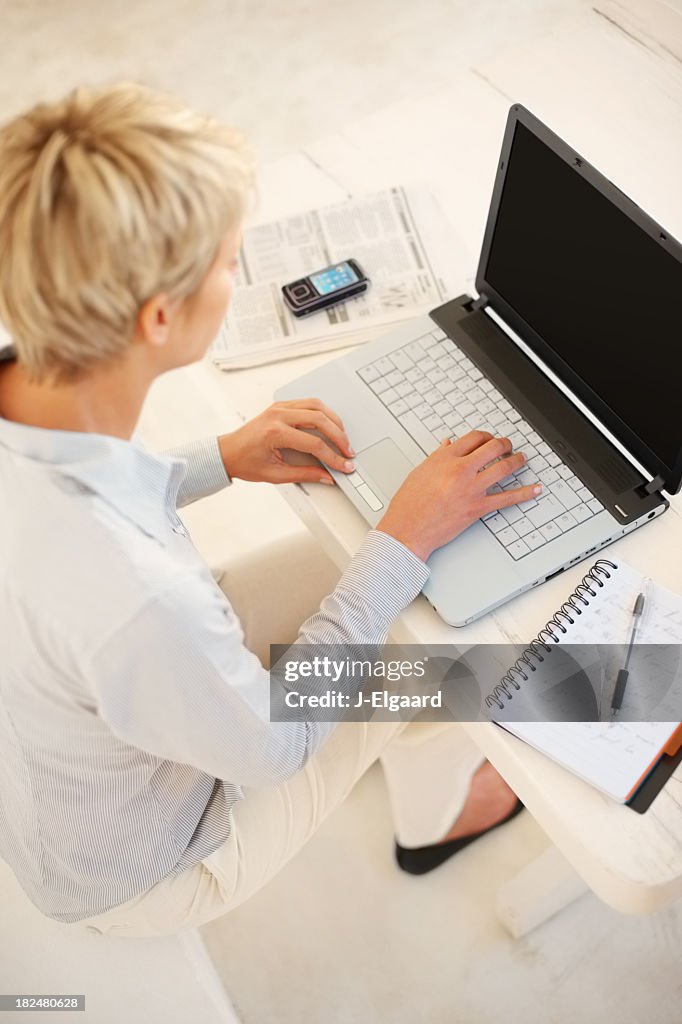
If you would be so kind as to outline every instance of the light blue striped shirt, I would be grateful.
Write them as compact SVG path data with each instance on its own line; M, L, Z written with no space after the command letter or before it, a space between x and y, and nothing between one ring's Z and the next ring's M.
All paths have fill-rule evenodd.
M230 810L246 788L276 784L297 772L334 726L301 722L269 722L269 675L245 647L238 620L189 537L175 509L229 484L215 437L158 457L134 443L108 436L45 430L0 419L0 636L0 852L35 905L48 916L69 923L107 911L209 855L230 837ZM429 573L425 565L394 539L371 530L334 591L300 630L305 643L383 643L392 620L420 591Z

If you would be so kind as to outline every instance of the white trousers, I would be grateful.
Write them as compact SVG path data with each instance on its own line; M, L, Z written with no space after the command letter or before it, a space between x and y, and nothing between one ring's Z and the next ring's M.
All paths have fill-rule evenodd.
M231 910L263 887L314 834L326 817L341 804L367 769L379 758L384 771L397 841L412 848L441 840L463 808L473 774L484 760L479 750L456 723L342 722L296 776L275 787L244 790L245 796L233 809L231 838L204 860L174 877L166 878L138 897L106 913L82 922L91 931L130 936L170 934L184 927L201 925ZM318 608L323 597L333 589L339 574L317 543L307 536L292 544L269 546L258 559L249 558L226 569L218 579L241 620L248 646L268 665L270 643L286 643L294 640L303 621ZM388 843L386 857L393 856Z

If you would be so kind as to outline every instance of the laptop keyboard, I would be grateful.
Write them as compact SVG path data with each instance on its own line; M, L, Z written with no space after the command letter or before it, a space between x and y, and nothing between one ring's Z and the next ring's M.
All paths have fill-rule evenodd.
M492 487L488 493L511 489L538 481L543 484L543 492L538 498L488 514L481 520L515 560L519 560L599 513L604 506L454 342L440 328L435 330L358 369L357 374L427 454L435 450L443 439L462 435L475 428L510 438L514 449L522 451L528 457L524 467ZM381 501L358 475L357 490L373 509L381 508Z

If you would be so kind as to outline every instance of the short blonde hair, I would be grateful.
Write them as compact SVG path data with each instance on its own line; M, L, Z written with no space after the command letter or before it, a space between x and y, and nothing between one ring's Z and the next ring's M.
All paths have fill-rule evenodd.
M146 300L162 292L181 299L193 293L205 276L225 235L243 220L253 191L253 164L242 136L213 119L198 114L176 99L131 83L94 89L78 88L57 104L39 104L0 129L0 319L12 335L18 359L33 380L73 378L122 353L133 336L139 310Z

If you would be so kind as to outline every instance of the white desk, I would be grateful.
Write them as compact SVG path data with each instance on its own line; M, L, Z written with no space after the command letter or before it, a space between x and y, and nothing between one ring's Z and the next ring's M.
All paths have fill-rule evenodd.
M399 103L323 139L298 154L270 166L261 176L262 220L381 186L412 181L429 181L460 238L473 276L509 103L520 100L565 138L677 236L682 238L682 203L678 173L682 162L682 66L674 54L682 54L682 16L654 0L628 0L628 5L604 0L598 12L580 13L572 24L523 52L454 75L449 90L429 98ZM516 739L489 724L466 726L556 845L556 849L510 886L501 899L503 918L517 935L540 921L587 886L614 907L631 913L657 909L682 895L682 772L678 772L644 817L613 803ZM481 642L529 641L590 565L586 562L465 629L452 631L421 598L398 619L393 634L397 641L414 643ZM334 356L327 354L245 371L221 373L207 363L182 372L150 401L159 411L177 388L186 409L188 384L203 410L193 421L204 430L230 428L223 412L225 400L245 419L267 406L277 385ZM319 486L282 488L287 500L342 567L361 542L367 526L339 492ZM673 589L682 590L682 501L678 497L667 515L618 543L613 552ZM566 870L569 862L583 881Z

